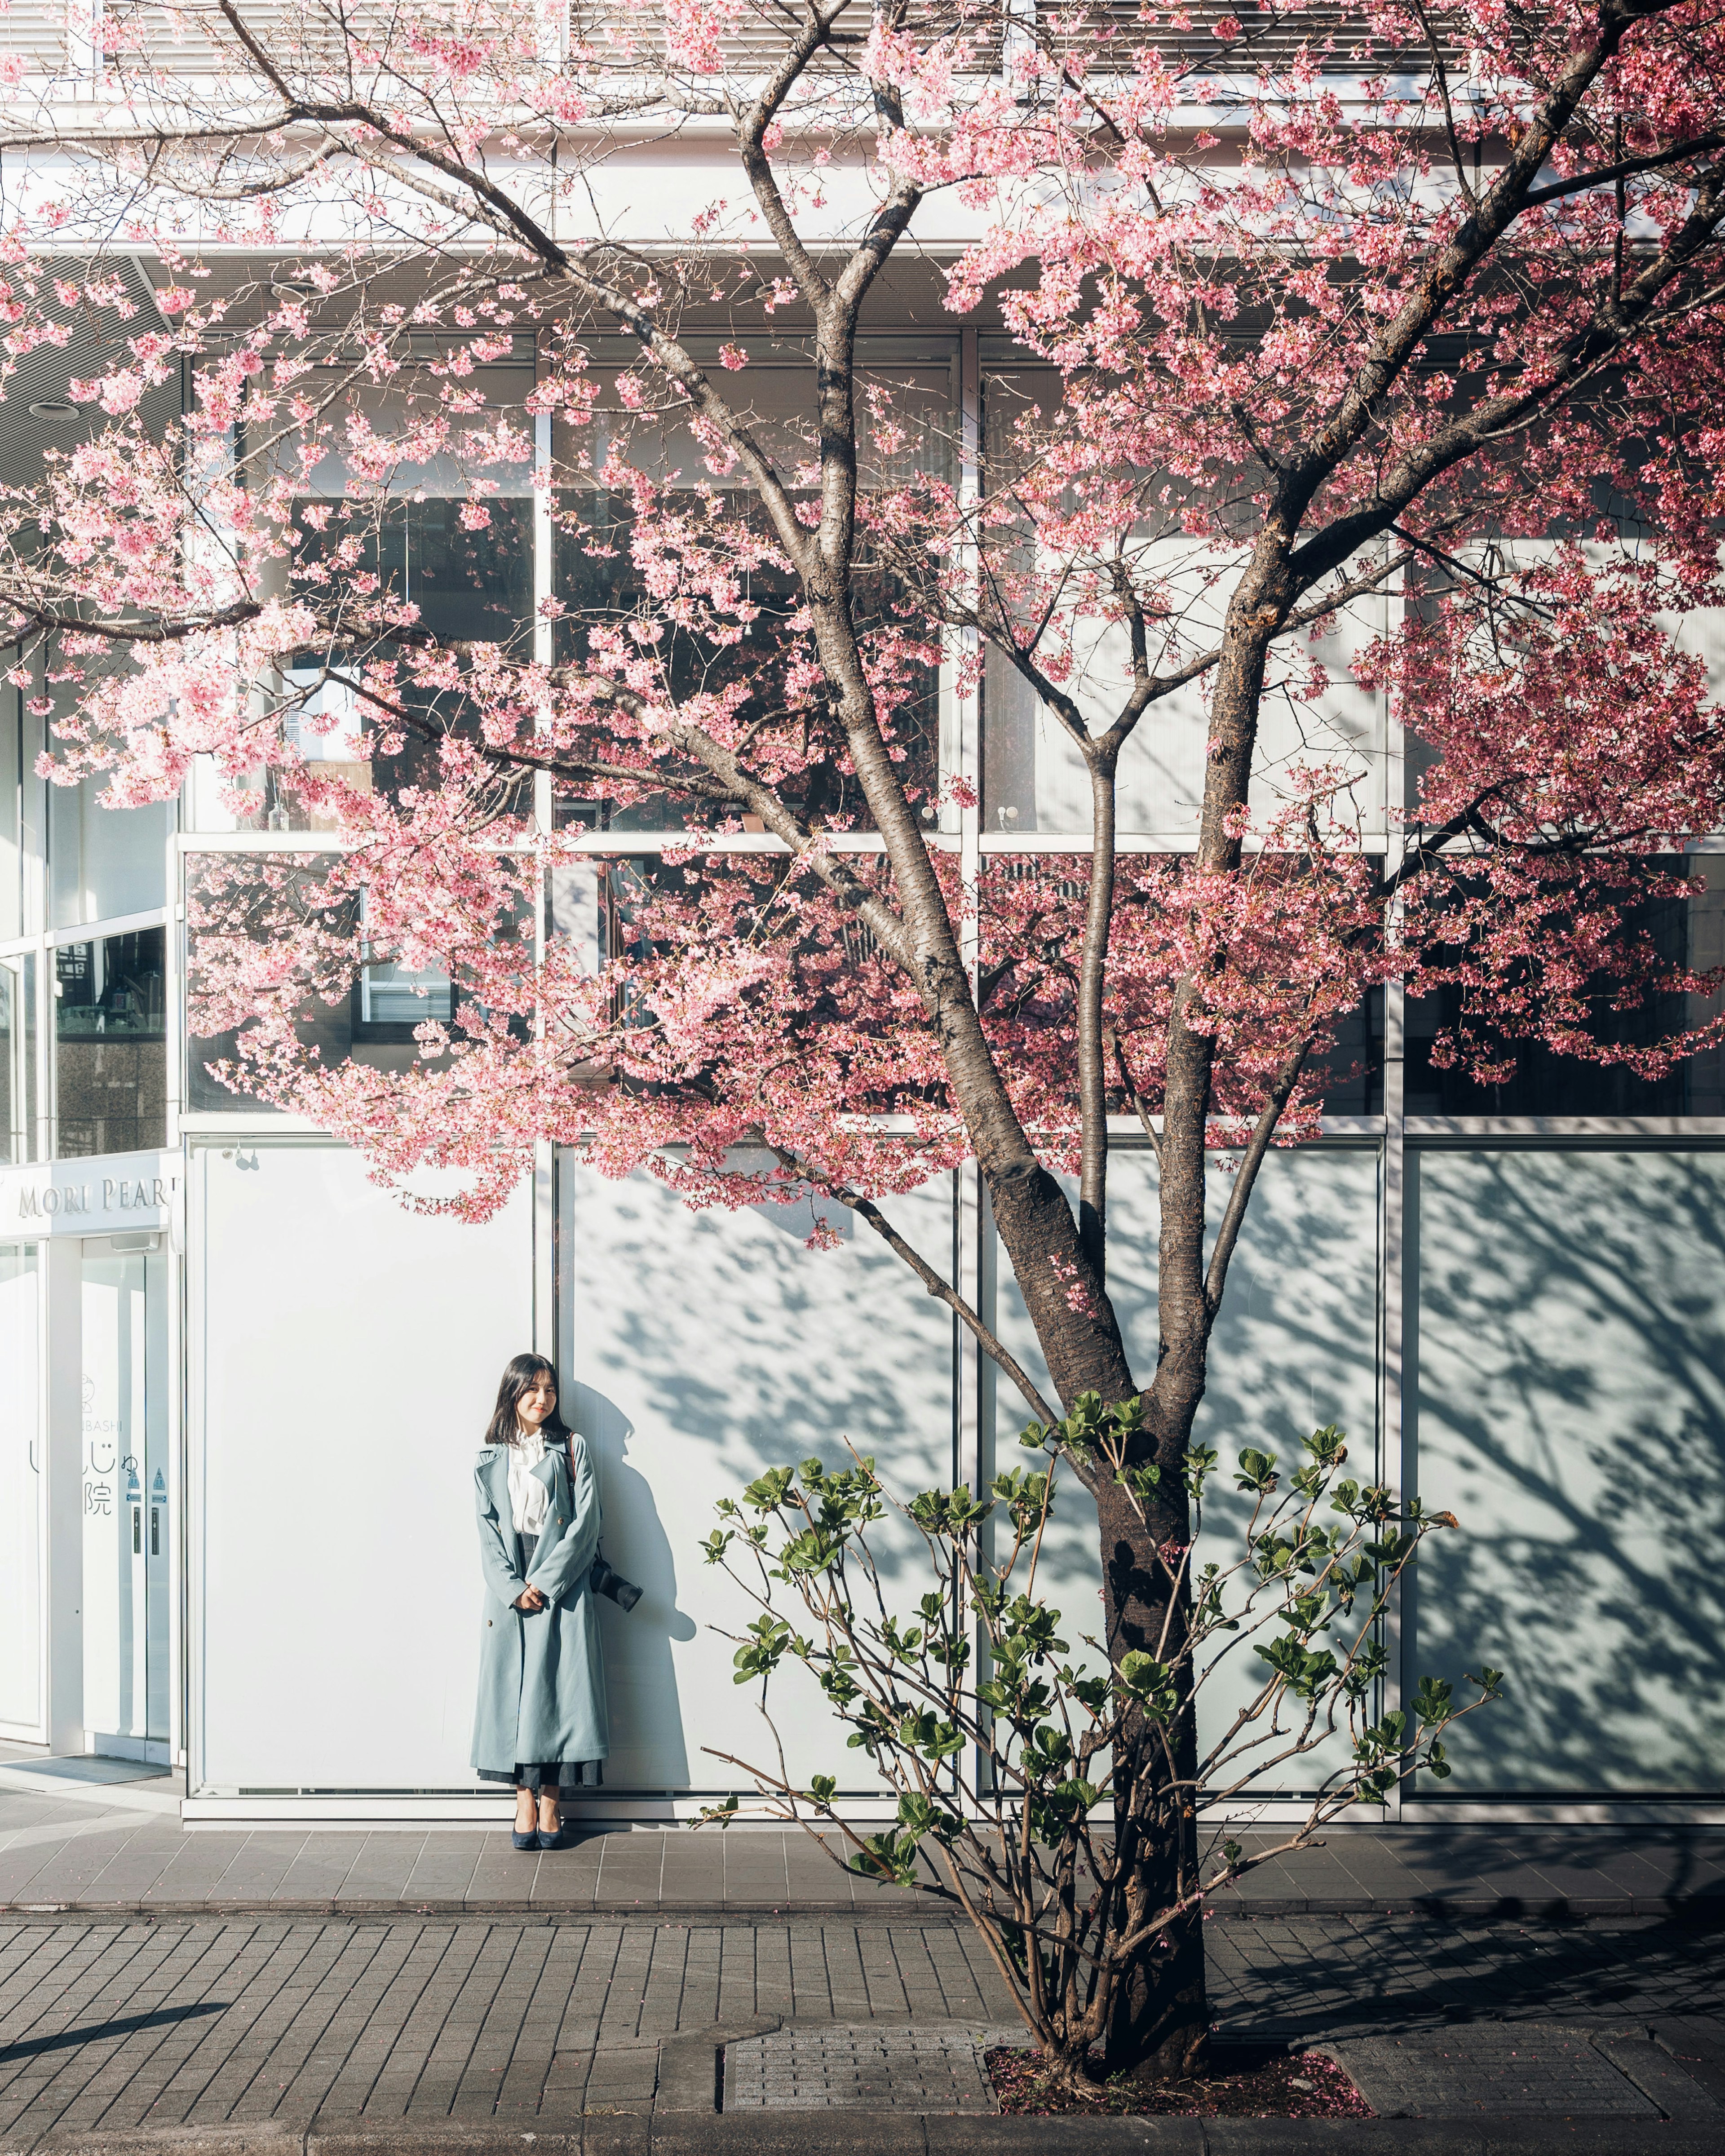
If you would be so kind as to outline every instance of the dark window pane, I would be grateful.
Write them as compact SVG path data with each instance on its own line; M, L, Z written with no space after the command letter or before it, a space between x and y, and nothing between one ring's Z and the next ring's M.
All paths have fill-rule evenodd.
M362 966L357 962L351 972L341 973L332 957L323 993L308 996L295 1014L295 1036L329 1070L348 1061L387 1071L406 1071L421 1060L413 1029L429 1021L449 1022L463 1006L445 975L409 971L380 953ZM198 939L228 935L263 943L293 930L316 914L338 935L352 932L359 902L352 892L331 893L326 887L329 856L207 855L187 860L187 884L194 1006L198 989ZM278 1112L272 1104L227 1086L211 1067L238 1060L239 1036L232 1031L212 1036L191 1035L187 1047L187 1105L192 1112L244 1111L249 1116Z
M783 691L783 670L769 656L785 619L798 605L796 582L789 572L762 566L741 574L741 597L760 611L737 644L728 647L665 620L664 608L649 597L630 554L629 505L619 493L599 491L558 495L555 589L566 610L557 629L557 657L568 665L586 655L589 628L643 615L662 629L657 646L674 696L717 690L747 678L767 658L760 691L738 710L742 723L768 722L755 758L790 807L807 822L840 829L872 829L871 816L837 723L829 715L813 709L777 714ZM649 795L626 803L583 797L560 784L553 808L556 825L623 831L706 828L734 819L734 811L674 793ZM911 693L892 714L891 740L904 751L900 773L931 824L939 781L939 670L918 667ZM893 584L861 560L853 582L853 613L864 644L897 622ZM762 528L765 512L747 495L733 492L721 497L721 516ZM771 752L778 738L795 744L789 769L776 773Z
M1409 1116L1558 1117L1725 1115L1725 1050L1715 1048L1679 1065L1657 1079L1643 1078L1624 1063L1602 1064L1558 1054L1540 1043L1520 1044L1512 1075L1502 1084L1482 1084L1460 1069L1440 1069L1431 1060L1435 1037L1461 1011L1459 988L1426 999L1409 998L1404 1018L1404 1108ZM1710 970L1725 963L1725 855L1662 864L1703 879L1708 887L1694 896L1654 901L1635 916L1653 934L1663 957L1697 970ZM1600 1004L1590 1036L1615 1045L1651 1044L1706 1022L1718 1009L1718 999L1672 995L1654 998L1637 1011L1614 1012Z
M1322 1113L1333 1116L1365 1116L1382 1114L1384 1108L1384 992L1381 988L1370 990L1362 1005L1337 1029L1333 1045L1323 1064Z
M57 1149L61 1157L79 1157L157 1147L166 1143L165 928L155 927L122 936L60 945L54 956Z
M489 525L472 531L461 523L462 501L448 498L304 504L305 511L328 514L321 527L301 526L300 564L314 564L341 543L362 542L357 571L342 572L337 581L344 588L355 573L374 574L389 593L418 607L419 624L443 644L482 641L526 649L532 601L533 503L527 498L501 495L485 503ZM363 649L300 653L289 676L302 690L301 707L289 716L288 732L301 754L359 790L394 794L404 787L438 784L438 737L472 731L476 723L469 699L450 692L408 694L404 702L424 727L403 727L392 738L374 710L342 685L319 679L326 660L352 678L373 652ZM290 776L271 771L266 778L262 827L282 831L329 829L331 819L307 810L296 797ZM531 779L520 782L516 814L531 808ZM375 655L390 655L380 642Z
M28 1024L26 968L31 972L30 989L33 992L33 957L0 960L0 1163L21 1163L31 1157L33 1113L33 1028Z

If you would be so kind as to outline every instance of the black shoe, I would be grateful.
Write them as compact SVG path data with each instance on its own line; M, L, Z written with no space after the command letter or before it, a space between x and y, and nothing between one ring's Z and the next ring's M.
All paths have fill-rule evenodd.
M542 1851L552 1851L564 1850L574 1845L576 1838L572 1830L566 1825L560 1825L557 1830L548 1832L543 1830L539 1830L536 1838L537 1848Z
M542 1840L536 1830L530 1830L525 1833L511 1830L511 1840L514 1849L519 1851L535 1851L542 1845Z

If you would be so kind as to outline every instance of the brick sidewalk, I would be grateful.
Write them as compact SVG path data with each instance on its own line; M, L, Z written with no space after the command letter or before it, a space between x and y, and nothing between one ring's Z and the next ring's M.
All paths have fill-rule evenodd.
M171 1785L144 1779L58 1787L8 1763L0 1768L0 2156L132 2156L125 2134L202 2138L210 2156L353 2156L339 2137L366 2135L370 2156L413 2156L462 2134L493 2137L483 2156L537 2135L534 2156L700 2156L750 2123L713 2111L721 2046L775 2031L915 2030L941 2048L1014 2019L1012 2002L979 1941L937 1902L849 1878L803 1835L757 1830L604 1832L565 1853L517 1856L501 1830L182 1828ZM1703 1828L1466 1827L1332 1830L1326 1846L1265 1866L1211 1918L1205 1937L1219 2039L1368 2045L1380 2064L1436 2041L1435 2073L1466 2073L1471 2026L1481 2092L1519 2044L1574 2031L1599 2079L1611 2047L1662 2042L1704 2091L1725 2097L1725 1833ZM962 2127L978 2149L1043 2148L1077 2133L1086 2148L1252 2148L1250 2121L1227 2128L1189 2122L1042 2123L884 2113L826 2113L840 2140L797 2138L779 2115L757 2109L746 2143L786 2155L930 2156ZM1400 2148L1402 2121L1346 2131Z
M773 2027L850 2024L975 2026L1014 2020L1012 2004L977 1939L952 1925L837 1922L594 1922L560 1916L536 1920L313 1920L272 1916L242 1922L177 1917L151 1922L12 1921L0 1927L0 2151L140 2128L207 2128L273 2121L289 2129L459 2125L568 2132L585 2120L684 2108L711 2114L716 2044ZM1725 2044L1717 2016L1725 1992L1725 1933L1645 1920L1570 1928L1457 1927L1412 1917L1216 1919L1207 1933L1214 2007L1224 2034L1339 2040L1474 2018L1657 2031L1713 2061L1714 2094L1725 2098Z

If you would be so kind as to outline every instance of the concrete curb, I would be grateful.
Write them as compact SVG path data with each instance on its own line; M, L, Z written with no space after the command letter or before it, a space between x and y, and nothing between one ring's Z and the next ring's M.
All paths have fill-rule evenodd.
M85 2128L51 2131L33 2143L0 2141L0 2156L1553 2156L1560 2149L1576 2156L1717 2156L1717 2133L1649 2121L1584 2118L1533 2121L1338 2121L1031 2118L831 2111L773 2116L615 2115L584 2120L579 2131L549 2132L497 2125L290 2129L266 2122L247 2127L155 2128L106 2134Z
M850 1903L804 1902L567 1902L542 1900L381 1900L345 1898L157 1901L131 1903L90 1900L0 1903L0 1922L27 1922L46 1917L136 1922L254 1919L269 1916L397 1922L424 1917L456 1922L497 1918L514 1922L630 1922L783 1924L795 1922L903 1924L960 1928L968 1922L963 1914L935 1902L877 1907Z

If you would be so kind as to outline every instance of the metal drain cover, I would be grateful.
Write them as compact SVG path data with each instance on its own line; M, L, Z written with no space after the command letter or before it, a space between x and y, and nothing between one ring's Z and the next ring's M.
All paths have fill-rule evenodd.
M852 2108L917 2112L994 2112L998 2107L982 2061L986 2049L1027 2042L1023 2028L882 2028L865 2024L788 2030L730 2043L725 2048L723 2110Z

